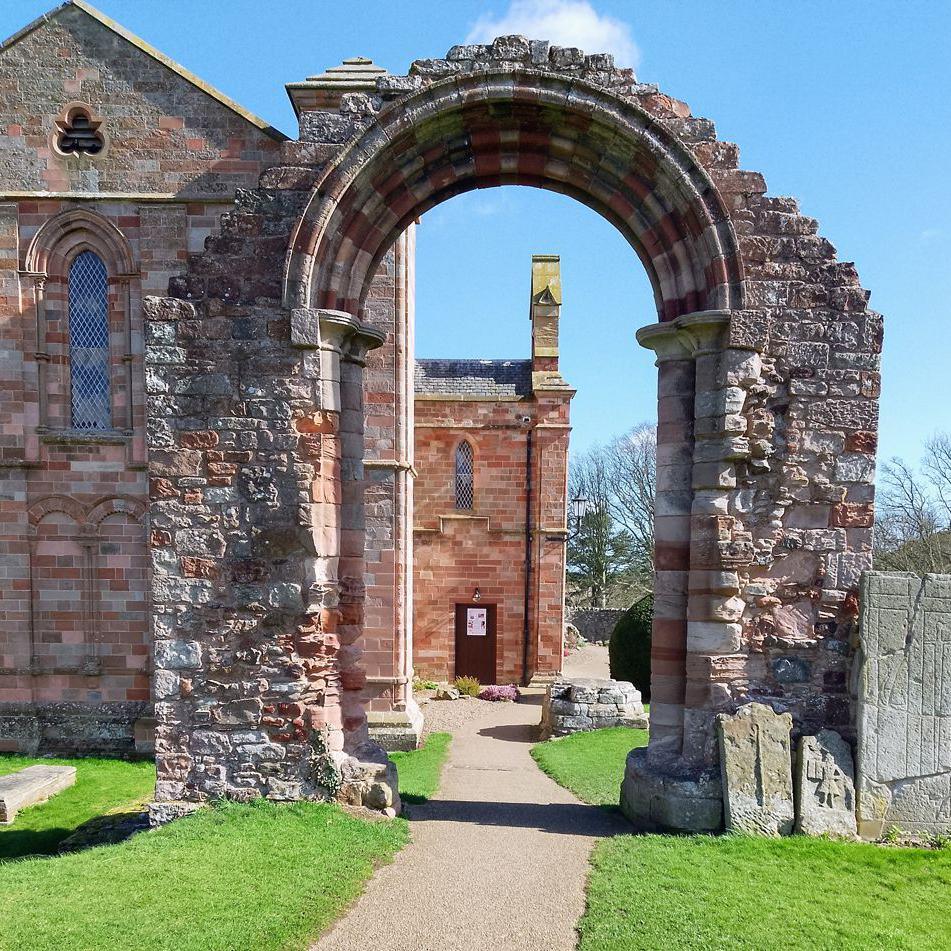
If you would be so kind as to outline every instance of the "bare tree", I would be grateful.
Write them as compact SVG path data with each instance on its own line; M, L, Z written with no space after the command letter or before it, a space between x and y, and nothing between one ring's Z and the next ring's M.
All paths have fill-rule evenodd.
M939 434L928 441L920 469L916 469L899 458L894 458L882 467L879 483L875 537L875 567L924 573L946 573L951 571L951 435Z
M611 442L605 450L610 511L616 520L631 536L636 547L642 572L652 573L654 544L654 510L656 487L656 449L657 433L656 426L643 423Z
M613 440L605 447L597 446L571 461L569 491L572 498L587 498L588 511L570 540L568 550L568 579L574 601L599 607L610 606L625 607L652 589L653 563L653 524L656 463L656 429L644 424Z

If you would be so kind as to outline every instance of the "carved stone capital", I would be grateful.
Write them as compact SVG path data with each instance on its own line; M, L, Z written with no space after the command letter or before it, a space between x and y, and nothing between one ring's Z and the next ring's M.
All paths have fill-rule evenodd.
M291 311L291 344L300 349L315 349L336 351L344 359L362 363L367 352L382 345L385 338L380 332L362 323L352 314L342 311L313 308L296 308Z
M683 315L671 321L650 324L637 331L636 338L640 345L656 352L658 365L667 361L688 359L725 349L729 344L730 311L710 310Z

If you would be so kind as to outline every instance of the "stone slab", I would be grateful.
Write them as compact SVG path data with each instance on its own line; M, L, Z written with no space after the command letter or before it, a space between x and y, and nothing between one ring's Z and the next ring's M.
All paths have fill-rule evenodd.
M791 743L792 716L788 713L778 714L765 704L751 703L743 706L734 714L718 714L716 720L720 756L725 822L728 831L773 836L788 835L793 831L794 819Z
M836 732L824 729L815 736L805 736L800 739L795 767L796 817L795 832L807 835L826 835L854 837L857 831L853 757L850 745Z
M76 781L76 768L71 766L34 765L4 776L0 777L0 824L9 824L13 822L18 812L25 808L45 801L61 791L74 785Z
M951 832L951 576L930 574L922 578L909 573L866 572L862 579L857 725L857 789L859 833L874 839L893 826L908 832Z

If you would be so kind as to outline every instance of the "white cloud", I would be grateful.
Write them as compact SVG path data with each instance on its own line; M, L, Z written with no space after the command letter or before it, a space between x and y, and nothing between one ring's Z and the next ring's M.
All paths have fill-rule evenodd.
M940 229L936 228L926 228L920 232L920 240L926 243L933 241L941 237L942 233Z
M486 43L501 35L520 34L530 38L548 40L556 45L581 48L588 53L608 52L614 54L620 66L636 66L639 59L639 51L628 24L611 16L599 14L588 0L511 0L509 7L500 17L485 13L474 23L467 38L467 43Z

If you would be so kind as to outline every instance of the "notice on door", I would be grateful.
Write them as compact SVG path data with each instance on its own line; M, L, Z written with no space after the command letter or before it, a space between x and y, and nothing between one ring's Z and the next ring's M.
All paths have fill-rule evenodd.
M467 608L467 636L487 636L487 609L483 608Z

